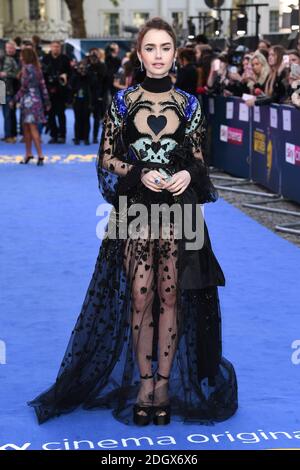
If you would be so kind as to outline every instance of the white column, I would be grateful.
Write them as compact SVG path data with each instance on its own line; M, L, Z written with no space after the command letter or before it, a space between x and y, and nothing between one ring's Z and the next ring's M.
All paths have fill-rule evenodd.
M21 0L14 0L14 21L15 23L22 19L28 19L29 17L29 5L27 1Z
M52 19L56 22L59 22L60 20L60 0L46 0L46 16L48 19Z
M6 11L5 11L3 2L1 2L0 5L0 37L3 37L4 35L4 25L6 17Z

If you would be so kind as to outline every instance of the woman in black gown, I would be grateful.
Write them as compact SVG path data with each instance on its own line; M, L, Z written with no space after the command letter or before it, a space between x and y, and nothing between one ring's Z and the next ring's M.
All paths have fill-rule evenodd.
M117 92L106 114L97 161L97 171L100 190L105 200L113 206L91 280L77 321L68 344L56 381L52 386L29 403L35 410L40 424L55 415L69 412L81 404L85 409L98 408L111 408L116 419L127 424L168 424L171 415L181 421L204 424L225 420L234 414L237 408L237 386L234 368L222 355L221 330L221 317L217 286L225 286L224 274L213 253L206 224L202 218L202 231L203 242L200 247L191 249L189 243L191 237L178 236L178 219L172 215L167 224L170 233L165 237L166 224L163 216L150 214L154 205L164 203L167 208L176 203L183 213L190 207L187 218L193 229L203 203L217 200L218 196L210 180L200 147L203 131L203 120L201 107L196 97L174 87L168 74L176 57L176 40L172 28L160 18L153 18L141 30L138 37L138 56L147 75L142 83ZM148 209L147 220L137 225L134 230L126 228L126 236L120 235L121 221L135 222L129 211L137 203ZM154 238L149 228L153 221L158 224L158 233ZM127 208L119 202L126 197Z

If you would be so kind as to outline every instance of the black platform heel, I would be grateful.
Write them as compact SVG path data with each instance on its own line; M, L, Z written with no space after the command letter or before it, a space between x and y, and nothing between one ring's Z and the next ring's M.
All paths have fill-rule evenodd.
M26 159L20 161L19 163L22 164L28 164L30 160L34 158L34 156L29 156L25 158Z
M171 417L171 407L169 403L165 403L167 404L155 405L153 407L153 423L156 425L166 425L170 423ZM162 379L166 380L167 382L169 379L169 375L168 377L164 376L157 372L157 375L158 381Z
M37 166L41 166L44 165L44 157L40 158L38 158L37 165Z
M137 403L136 403L133 408L133 420L136 425L143 426L148 425L152 421L153 413L153 407L152 405L146 406L141 405ZM147 375L143 376L140 376L141 379L151 379L155 376L151 375ZM149 395L149 399L153 399L153 396ZM140 413L143 412L143 414Z

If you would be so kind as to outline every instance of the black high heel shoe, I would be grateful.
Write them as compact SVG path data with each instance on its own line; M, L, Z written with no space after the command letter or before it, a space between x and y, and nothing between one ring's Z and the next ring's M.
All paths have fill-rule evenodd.
M44 165L44 157L42 158L38 158L37 165L37 166L41 166Z
M146 406L141 405L137 403L136 403L133 408L133 420L136 425L143 426L148 425L152 421L153 413L153 407L152 405ZM141 379L151 379L155 376L151 375L146 375L144 376L140 376ZM149 399L153 398L153 396L149 395Z
M169 403L163 404L163 403L160 405L154 405L153 408L153 423L156 425L166 425L170 423L171 417L171 407ZM169 375L168 377L164 376L157 372L157 377L159 382L162 378L163 379L167 381L169 380ZM165 385L168 386L168 384Z
M30 160L34 158L34 156L29 156L25 158L26 159L20 161L19 163L22 164L28 164Z

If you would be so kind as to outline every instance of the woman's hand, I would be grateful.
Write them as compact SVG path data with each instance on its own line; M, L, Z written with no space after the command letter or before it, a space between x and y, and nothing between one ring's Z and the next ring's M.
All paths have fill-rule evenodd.
M175 196L179 195L183 193L190 183L191 179L190 173L186 170L181 170L173 175L171 179L167 182L164 183L164 189L166 189L171 192Z
M242 77L239 73L235 72L229 72L229 74L228 75L231 80L236 81L240 81L238 82L242 81Z
M163 179L161 173L160 173L156 170L151 170L147 172L141 177L141 180L145 186L153 191L157 192L161 192L165 187L166 183ZM160 182L159 183L155 183L154 179L159 178Z
M253 107L255 104L255 96L253 99L249 99L245 101L246 105L249 107Z

